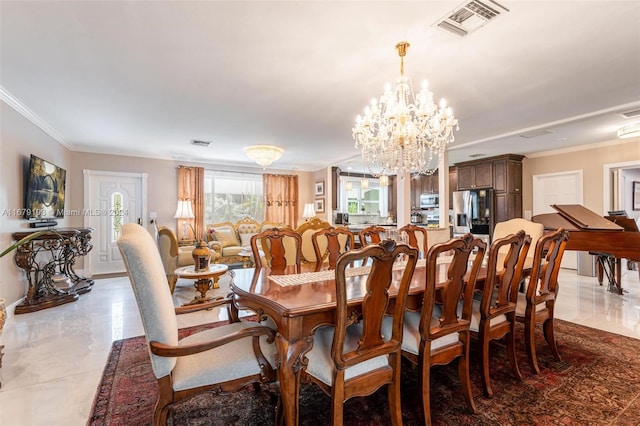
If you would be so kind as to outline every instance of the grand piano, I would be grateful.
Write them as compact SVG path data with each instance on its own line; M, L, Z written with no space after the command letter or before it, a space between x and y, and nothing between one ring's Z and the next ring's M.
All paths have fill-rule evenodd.
M532 221L543 224L546 230L554 230L562 227L569 231L569 239L565 250L587 251L598 256L598 277L601 285L603 272L607 275L610 291L623 294L621 283L621 259L625 258L633 261L640 262L640 233L633 219L616 216L603 217L581 205L551 205L559 213L551 213L532 216Z

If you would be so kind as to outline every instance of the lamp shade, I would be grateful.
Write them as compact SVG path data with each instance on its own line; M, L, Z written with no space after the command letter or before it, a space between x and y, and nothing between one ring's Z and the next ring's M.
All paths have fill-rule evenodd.
M302 217L306 219L308 219L315 216L315 211L314 204L312 203L305 203Z
M176 211L174 215L174 219L190 219L195 217L192 208L190 200L179 200Z

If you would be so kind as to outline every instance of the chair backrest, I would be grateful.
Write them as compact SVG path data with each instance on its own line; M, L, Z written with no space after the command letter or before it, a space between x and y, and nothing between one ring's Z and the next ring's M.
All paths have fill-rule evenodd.
M335 331L332 346L332 356L337 369L343 371L348 367L366 360L400 350L403 329L404 313L408 291L417 260L418 251L405 244L398 244L394 241L387 239L379 244L367 246L358 250L349 251L340 256L335 269L336 299L337 306ZM361 310L362 316L362 327L357 328L363 333L359 338L357 347L345 351L346 328L355 322L347 307L349 295L345 271L351 263L367 258L372 267L366 279L364 297ZM397 295L394 303L392 336L383 336L382 325L393 292L392 288L397 288ZM406 262L395 262L401 254L406 256ZM394 270L394 265L402 268Z
M494 240L489 249L487 265L487 274L483 288L480 306L481 318L488 319L509 312L515 311L520 284L522 280L522 273L531 241L530 237L523 229L514 234ZM507 255L501 256L503 247L507 249Z
M174 346L178 344L178 328L173 301L162 266L162 262L154 240L150 233L140 225L130 223L122 225L122 234L117 243L123 259L140 313L147 343L154 341ZM158 378L166 376L174 369L176 359L172 357L160 357L150 353L154 375Z
M316 257L312 240L312 235L320 230L330 228L331 224L316 217L313 217L299 226L295 230L302 238L301 250L302 262L307 263L316 263ZM323 242L322 240L321 247L324 250Z
M328 269L331 270L335 269L337 260L341 254L354 248L355 241L354 234L346 228L340 227L337 228L331 227L330 228L322 229L312 234L312 241L315 253L316 260L316 270L320 270L326 258L328 261Z
M425 340L433 340L448 334L469 329L474 289L486 248L486 243L470 234L466 234L460 237L454 238L446 242L433 245L427 253L426 266L426 280L423 306L421 316L420 333ZM437 288L438 290L438 298L442 308L438 323L435 327L431 325L431 319L433 315ZM438 265L438 257L448 255L453 253L447 268L443 271ZM457 308L460 300L462 300L462 314L458 315ZM469 262L471 255L475 252L473 260ZM468 279L465 284L465 277L468 273Z
M409 224L402 227L398 230L400 235L405 234L407 235L407 243L412 247L417 248L424 258L428 250L428 235L425 227Z
M302 237L296 232L287 228L271 228L253 236L251 239L251 248L257 267L267 266L271 269L270 273L274 275L285 274L288 266L295 266L296 273L300 273ZM263 252L266 265L261 264L263 260L259 248L259 244Z
M555 300L557 293L558 280L557 280L564 251L570 234L564 228L560 228L555 231L544 235L537 242L534 254L533 263L526 294L527 304L531 306Z
M515 218L509 220L497 223L494 228L493 235L493 239L501 238L509 235L514 234L520 230L524 230L531 238L531 246L534 248L538 240L544 234L544 225L521 218ZM533 250L530 250L528 254L529 259L533 257ZM505 254L508 248L503 248L502 253Z
M376 244L380 243L387 231L383 228L378 226L373 225L359 231L359 237L361 245L364 246L368 244Z

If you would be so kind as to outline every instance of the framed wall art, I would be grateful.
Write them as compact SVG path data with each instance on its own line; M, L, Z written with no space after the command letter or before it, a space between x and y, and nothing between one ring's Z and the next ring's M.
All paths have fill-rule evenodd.
M315 199L315 209L316 213L321 213L325 212L325 207L324 198L318 198L320 199Z
M319 182L315 182L315 186L314 195L317 196L321 196L325 194L324 187L324 181L317 181Z

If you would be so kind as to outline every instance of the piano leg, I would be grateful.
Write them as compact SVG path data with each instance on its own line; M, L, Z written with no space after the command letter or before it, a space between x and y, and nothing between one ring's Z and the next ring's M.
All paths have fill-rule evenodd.
M608 291L623 295L623 290L621 286L621 259L615 257L608 254L600 253L592 253L597 255L597 272L599 284L602 285L604 275L607 275L608 285Z

